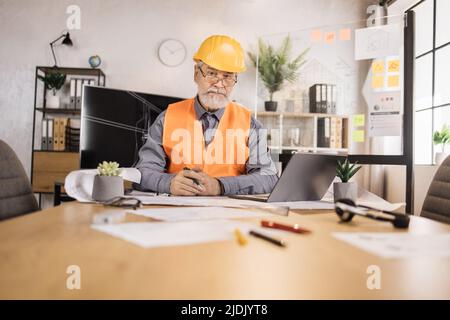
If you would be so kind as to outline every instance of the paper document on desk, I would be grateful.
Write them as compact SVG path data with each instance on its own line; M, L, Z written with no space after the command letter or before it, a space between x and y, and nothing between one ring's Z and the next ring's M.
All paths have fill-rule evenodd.
M370 192L359 186L358 187L358 198L356 202L357 205L366 206L375 209L384 211L388 211L388 212L397 210L405 205L405 203L391 203L387 201L373 193ZM322 200L326 202L332 203L334 202L333 183L341 181L337 177L330 186Z
M359 196L357 201L357 205L365 206L376 209L384 211L388 211L388 212L397 210L405 205L405 203L391 203L376 195L368 191L363 189L363 191Z
M237 227L243 233L247 233L251 230L257 230L269 235L278 236L285 234L281 231L263 229L251 224L237 221L217 220L209 220L207 221L169 222L151 222L129 223L118 224L90 225L93 229L103 232L115 237L125 240L142 247L147 248L186 245L210 242L234 240L234 232Z
M145 205L160 205L183 206L194 206L209 207L213 206L215 207L219 206L226 207L238 207L243 205L256 204L256 205L261 204L261 202L242 200L229 198L225 196L159 196L133 196L138 199Z
M417 234L395 233L347 233L340 232L333 233L333 237L383 258L408 258L427 257L435 258L450 257L450 233L434 234Z
M178 221L201 220L225 219L242 218L271 217L271 214L263 211L241 209L237 208L217 207L180 207L178 208L152 208L133 210L127 210L127 213L139 215L163 221L170 221L174 222Z
M92 192L93 188L94 178L98 173L98 169L88 169L86 170L79 170L73 171L68 174L65 179L64 187L67 193L70 197L74 198L80 202L95 202L92 198ZM139 171L135 168L119 168L122 170L120 176L125 180L137 183L140 183L141 175Z
M247 206L258 207L264 207L268 206L277 207L288 207L291 209L332 209L335 207L332 203L321 201L307 201L285 202L264 202L248 200L236 199L225 197L211 197L195 196L191 197L181 196L135 196L145 205L162 205L185 206L201 206L206 207L217 206L234 208L249 207Z

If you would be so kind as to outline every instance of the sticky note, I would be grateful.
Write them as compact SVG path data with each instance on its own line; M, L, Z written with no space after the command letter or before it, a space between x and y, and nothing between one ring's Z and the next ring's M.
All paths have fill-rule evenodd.
M311 41L314 42L320 42L322 38L322 34L321 30L317 29L312 31L311 32Z
M382 60L375 60L372 64L372 73L376 74L383 73L384 71L384 61Z
M395 59L393 60L389 60L388 63L388 72L399 72L400 70L400 61L399 59Z
M395 87L399 87L399 75L391 75L393 76L388 76L388 87L391 88Z
M335 41L336 33L334 32L326 32L324 38L325 38L325 42L329 44L331 44Z
M352 138L353 142L364 142L364 130L354 130L352 133Z
M344 29L340 29L339 34L339 39L342 41L350 41L351 39L351 29L347 28L342 28Z
M384 76L375 76L375 74L372 78L372 88L374 89L378 89L383 87L384 85Z
M365 115L363 114L358 114L353 116L353 125L356 127L360 126L364 126L365 122Z

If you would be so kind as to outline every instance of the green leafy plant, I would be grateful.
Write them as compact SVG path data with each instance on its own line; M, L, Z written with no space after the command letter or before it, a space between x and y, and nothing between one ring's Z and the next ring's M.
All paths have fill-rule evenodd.
M54 96L55 94L56 96L56 91L60 90L61 88L64 84L66 79L66 75L61 73L53 72L49 72L51 73L46 73L45 76L38 75L38 78L44 82L46 89L51 90L52 90Z
M303 64L306 63L305 56L309 49L310 48L305 49L302 53L292 60L290 60L292 45L289 35L283 41L280 47L276 50L273 46L266 44L260 37L258 41L259 47L259 51L258 58L255 53L249 52L247 53L254 66L258 68L258 72L264 85L269 93L270 101L272 101L274 92L281 90L286 81L292 83L296 81L298 77L298 71Z
M434 145L442 145L442 152L444 152L446 143L447 144L450 143L450 128L446 125L444 125L441 131L435 131L433 135L433 141Z
M99 164L97 168L100 176L119 176L121 172L121 169L119 169L119 163L115 162L111 162L103 161L103 162Z
M338 160L337 168L336 169L337 175L341 180L343 183L347 183L359 170L363 166L356 166L357 162L357 161L353 164L350 163L347 158L342 162Z

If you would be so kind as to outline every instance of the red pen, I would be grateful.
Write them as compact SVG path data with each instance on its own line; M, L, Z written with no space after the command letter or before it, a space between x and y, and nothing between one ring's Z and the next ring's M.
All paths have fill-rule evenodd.
M292 225L288 225L274 222L272 221L262 220L261 222L261 226L264 227L278 229L292 232L297 233L307 233L312 232L309 230L301 227L297 224Z

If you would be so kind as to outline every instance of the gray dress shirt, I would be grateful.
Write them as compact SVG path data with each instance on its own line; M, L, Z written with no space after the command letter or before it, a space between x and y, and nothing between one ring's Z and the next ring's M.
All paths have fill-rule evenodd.
M268 151L266 136L266 132L262 128L262 124L252 116L248 142L249 154L249 160L246 164L246 168L247 174L238 176L222 177L217 177L223 187L224 195L268 193L272 190L278 179L277 171ZM140 189L163 193L170 193L170 183L175 174L166 173L166 167L168 158L162 145L165 111L163 111L157 118L149 129L149 136L146 142L139 151L139 161L135 167L141 172L141 176ZM224 113L225 108L220 109L215 112L209 112L204 109L196 97L194 105L197 119L202 121L205 144L207 146L211 141L220 120Z

